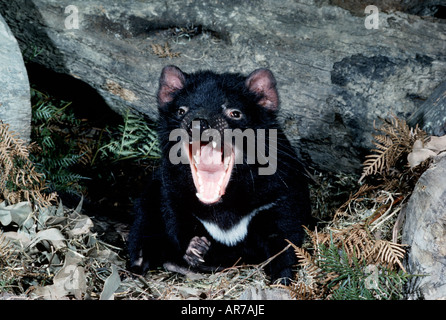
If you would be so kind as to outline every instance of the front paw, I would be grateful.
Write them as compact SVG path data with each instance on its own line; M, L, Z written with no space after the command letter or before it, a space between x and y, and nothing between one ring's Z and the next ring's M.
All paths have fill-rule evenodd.
M193 267L197 267L206 261L203 260L205 255L210 248L211 242L204 237L200 237L196 236L191 239L183 259L187 262L189 266Z
M140 250L137 256L130 259L130 262L128 267L130 271L136 274L143 275L146 273L149 268L149 263L143 256L142 250Z

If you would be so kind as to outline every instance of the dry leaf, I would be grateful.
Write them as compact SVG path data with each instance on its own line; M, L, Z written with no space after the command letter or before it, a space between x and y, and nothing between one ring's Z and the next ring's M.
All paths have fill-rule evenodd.
M431 136L429 141L426 143L425 147L437 153L437 154L442 151L445 151L446 149L446 135L444 136L439 137L435 136Z
M424 144L422 140L416 140L413 146L412 152L408 154L407 159L410 167L413 168L421 163L431 157L435 157L437 155L441 152L446 150L446 134L445 136L439 137L435 136L431 136L429 141Z
M65 240L65 238L59 230L55 228L52 228L44 230L38 232L29 245L29 247L33 247L34 246L38 243L45 240L51 242L57 251L58 250L62 248L66 247Z
M50 285L42 287L37 287L33 292L34 295L47 300L62 299L69 295L74 295L75 299L81 300L87 289L85 271L83 267L79 266L79 264L83 259L77 255L70 253L66 254L64 265L55 276L53 280L53 285Z
M413 168L429 158L437 155L437 153L433 151L423 147L423 144L421 140L417 140L414 144L412 152L408 154L407 158L409 166Z
M91 219L87 216L83 215L80 216L76 218L76 223L72 229L66 232L71 237L90 233L90 229L93 227L93 223Z
M27 233L26 233L19 231L11 231L7 232L4 232L3 235L13 246L19 250L23 250L25 248L29 247L29 245L31 241L31 236Z
M100 300L114 300L114 295L115 291L120 287L121 281L116 265L112 265L112 272L109 277L105 280L103 290L100 296Z
M29 219L33 212L31 206L29 202L19 202L19 203L7 206L5 201L0 204L0 222L5 226L9 225L12 222L16 223L20 228L26 223L26 228L32 227L33 223L32 219Z

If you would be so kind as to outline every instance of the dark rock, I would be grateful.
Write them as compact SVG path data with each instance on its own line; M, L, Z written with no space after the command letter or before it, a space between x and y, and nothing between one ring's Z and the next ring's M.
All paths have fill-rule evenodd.
M204 2L187 2L176 0L164 0L105 3L100 1L62 0L57 2L46 0L17 0L0 3L0 10L18 39L23 50L33 46L42 51L33 61L51 69L80 79L95 89L113 110L118 111L129 108L156 118L155 96L161 67L174 63L187 73L202 69L212 69L217 72L242 72L247 74L259 67L271 68L276 77L282 104L281 121L289 138L307 164L321 170L338 171L360 171L364 155L372 145L373 121L380 117L387 117L392 113L404 118L412 114L443 80L446 70L445 41L446 25L442 19L422 17L400 12L379 12L379 29L367 29L364 24L366 15L355 13L330 5L328 1L248 1L216 0ZM78 9L79 29L66 28L65 23L70 14L64 11L70 5ZM393 8L407 11L412 8Z
M410 117L408 121L410 125L415 126L415 124L419 124L420 127L431 135L442 136L446 134L446 81L437 87L433 93L429 97Z

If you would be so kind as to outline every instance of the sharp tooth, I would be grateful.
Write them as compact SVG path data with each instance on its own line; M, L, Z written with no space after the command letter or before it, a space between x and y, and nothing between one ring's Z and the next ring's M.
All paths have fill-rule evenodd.
M198 154L197 152L197 154L193 156L194 160L196 164L199 164L200 160L200 158Z
M212 141L212 147L215 149L217 146L217 142L216 141Z

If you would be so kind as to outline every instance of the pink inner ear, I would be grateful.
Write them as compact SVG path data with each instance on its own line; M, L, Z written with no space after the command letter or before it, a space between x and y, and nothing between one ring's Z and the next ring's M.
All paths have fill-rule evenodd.
M160 79L160 85L158 93L158 101L161 107L168 103L172 101L173 95L176 91L181 90L184 86L185 81L185 77L182 71L178 68L174 66L167 66L163 68L162 73Z
M267 69L257 69L249 75L246 81L246 85L250 91L262 97L258 103L262 106L270 110L278 110L279 100L278 93L276 87L276 81L271 71Z

